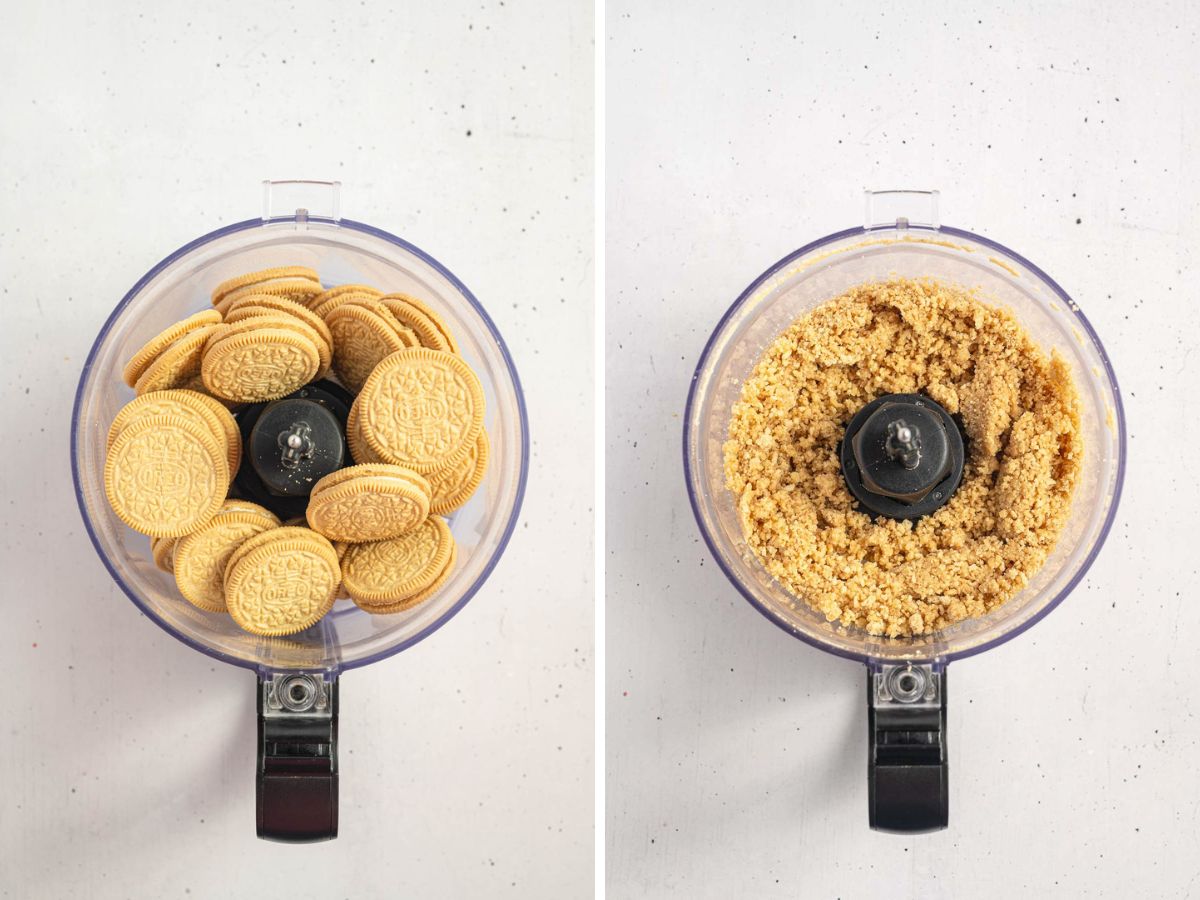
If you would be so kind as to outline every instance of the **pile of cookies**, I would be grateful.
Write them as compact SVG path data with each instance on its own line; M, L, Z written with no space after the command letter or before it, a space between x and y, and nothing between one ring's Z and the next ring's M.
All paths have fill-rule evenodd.
M242 441L236 421L226 407L209 396L191 390L173 389L143 393L121 409L109 429L104 477L109 502L121 521L139 532L159 538L180 537L201 527L220 510L241 460Z
M109 500L120 521L149 536L155 565L174 574L181 595L199 610L229 613L240 627L258 635L287 635L310 627L329 611L338 597L348 597L368 613L388 614L411 608L432 596L452 573L458 553L444 516L464 504L483 480L489 457L482 388L443 320L418 299L361 285L322 286L315 270L284 266L224 281L212 292L213 309L190 316L148 341L129 361L122 375L138 396L119 412L110 429L104 481ZM230 495L231 482L241 463L241 437L235 415L240 404L280 399L325 376L334 378L356 395L345 434L354 464L329 474L312 486L305 519L283 523L265 507Z

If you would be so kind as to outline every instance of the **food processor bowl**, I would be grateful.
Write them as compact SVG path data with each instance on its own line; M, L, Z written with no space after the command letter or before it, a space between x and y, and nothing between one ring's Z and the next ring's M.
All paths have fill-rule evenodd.
M717 563L745 598L771 621L812 646L868 664L872 702L895 700L887 679L903 676L922 679L927 689L919 700L945 708L945 664L997 646L1025 630L1052 610L1083 578L1112 525L1123 480L1126 441L1124 417L1115 375L1099 339L1077 305L1047 274L1018 254L986 238L938 223L936 192L891 191L867 193L867 224L821 238L788 255L753 281L721 319L703 351L689 390L684 427L684 470L690 498L699 527ZM986 303L1010 309L1045 353L1055 349L1066 361L1079 394L1083 460L1068 522L1047 561L1019 594L982 617L968 619L933 634L893 639L831 622L772 578L746 544L733 496L725 484L723 452L734 405L746 379L766 348L798 317L860 283L895 277L930 278L975 290ZM924 830L945 825L944 821L909 829L899 822L894 830Z
M71 438L72 467L78 501L89 536L117 584L151 620L188 645L225 662L256 670L260 683L259 704L268 716L288 713L288 703L334 712L338 673L391 656L430 635L454 616L483 585L511 536L523 496L528 463L528 426L520 382L504 341L481 304L453 274L425 252L398 237L368 225L339 218L337 182L265 182L264 216L223 227L176 250L146 273L125 296L102 327L84 365L75 401ZM106 501L103 478L107 432L118 410L135 395L121 380L122 366L144 342L171 324L210 305L210 290L222 280L252 271L284 265L302 265L317 270L324 284L361 283L418 296L446 321L456 337L462 355L479 377L486 399L485 425L491 442L487 474L471 499L447 518L458 549L455 571L430 600L393 615L372 615L343 599L316 625L291 637L261 637L242 631L228 615L201 611L181 598L171 575L155 569L147 538L122 524Z

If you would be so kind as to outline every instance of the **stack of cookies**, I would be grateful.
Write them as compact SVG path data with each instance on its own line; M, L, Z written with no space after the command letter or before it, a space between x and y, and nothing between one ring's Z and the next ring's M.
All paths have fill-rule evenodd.
M217 310L207 310L195 314L171 326L146 343L128 362L123 371L123 380L140 395L156 391L200 386L201 363L205 344L223 319Z
M396 612L415 606L435 591L448 576L456 558L456 546L444 519L430 514L432 495L430 481L403 466L367 463L344 468L321 479L313 489L307 511L307 521L311 529L333 540L342 561L343 589L365 611L382 614Z
M241 439L235 419L224 406L208 396L189 390L174 389L144 393L121 409L109 429L104 477L108 500L121 521L133 529L156 538L181 537L206 524L220 510L241 460Z
M261 270L224 281L214 289L211 296L212 304L222 316L227 315L233 303L250 295L268 295L292 300L307 307L325 291L315 270L301 266L289 266Z
M174 574L181 595L199 610L230 614L241 628L260 635L289 635L315 624L343 596L375 615L409 610L434 594L451 575L458 552L444 516L463 505L481 483L489 461L482 388L442 318L418 299L357 284L323 288L315 270L288 265L225 280L212 292L213 309L195 314L154 337L132 357L122 376L139 395L117 415L110 430L105 482L109 500L121 521L150 537L155 565ZM305 518L284 523L263 506L228 495L241 460L241 436L231 408L286 397L312 381L332 376L356 395L345 434L354 464L330 474L313 485Z
M333 338L324 321L309 310L302 301L313 297L314 283L295 277L280 277L242 284L244 277L223 283L213 294L213 301L224 318L210 333L202 351L201 376L205 388L214 396L236 403L247 403L275 399L292 393L312 381L327 376L332 361ZM297 268L268 271L293 273L306 270Z
M334 338L336 349L333 365L339 380L354 393L360 391L377 364L390 354L408 348L421 347L458 352L446 324L423 304L404 294L374 295L358 289L328 297L314 307L314 311L323 317Z

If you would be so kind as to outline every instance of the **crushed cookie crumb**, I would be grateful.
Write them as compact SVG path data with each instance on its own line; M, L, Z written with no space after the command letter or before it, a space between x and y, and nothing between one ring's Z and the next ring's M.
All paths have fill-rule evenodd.
M962 289L932 280L897 279L858 285L799 318L763 352L734 406L724 458L727 485L735 496L746 541L770 574L791 592L833 622L893 638L929 634L967 618L981 616L1015 596L1044 563L1067 521L1083 455L1078 396L1065 362L1056 351L1047 357L1010 312L989 306ZM947 504L918 522L873 519L859 510L840 473L839 447L847 421L866 403L888 393L924 393L962 419L969 450L961 486Z

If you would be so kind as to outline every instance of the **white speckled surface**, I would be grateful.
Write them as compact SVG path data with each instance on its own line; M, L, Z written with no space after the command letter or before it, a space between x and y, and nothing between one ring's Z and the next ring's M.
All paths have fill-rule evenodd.
M579 897L591 892L593 846L592 459L591 366L592 300L593 15L590 3L529 0L481 3L122 3L51 2L10 5L0 32L0 276L3 430L0 651L7 676L0 739L0 896L16 898L231 897ZM182 242L260 212L259 180L268 177L341 178L344 214L404 236L438 257L482 299L507 339L526 388L533 440L529 490L510 550L482 592L444 630L406 653L343 677L341 725L341 838L332 844L297 848L254 838L254 679L190 650L145 620L110 580L83 531L71 488L67 436L74 388L91 341L113 306L143 272Z
M1092 3L829 4L639 3L615 0L608 5L608 377L607 846L611 898L929 898L1198 896L1200 891L1196 828L1200 794L1192 637L1200 628L1193 527L1200 489L1154 450L1195 445L1200 425L1177 414L1200 378L1195 288L1200 260L1198 7L1180 2L1144 3L1120 13ZM942 190L942 222L985 234L1040 264L1076 299L1106 344L1122 384L1129 424L1129 469L1116 526L1084 585L1027 636L950 668L951 829L908 839L867 829L864 668L808 648L763 620L730 586L704 549L686 498L680 463L681 414L692 369L716 320L751 280L777 259L810 240L862 222L861 190L933 186Z

